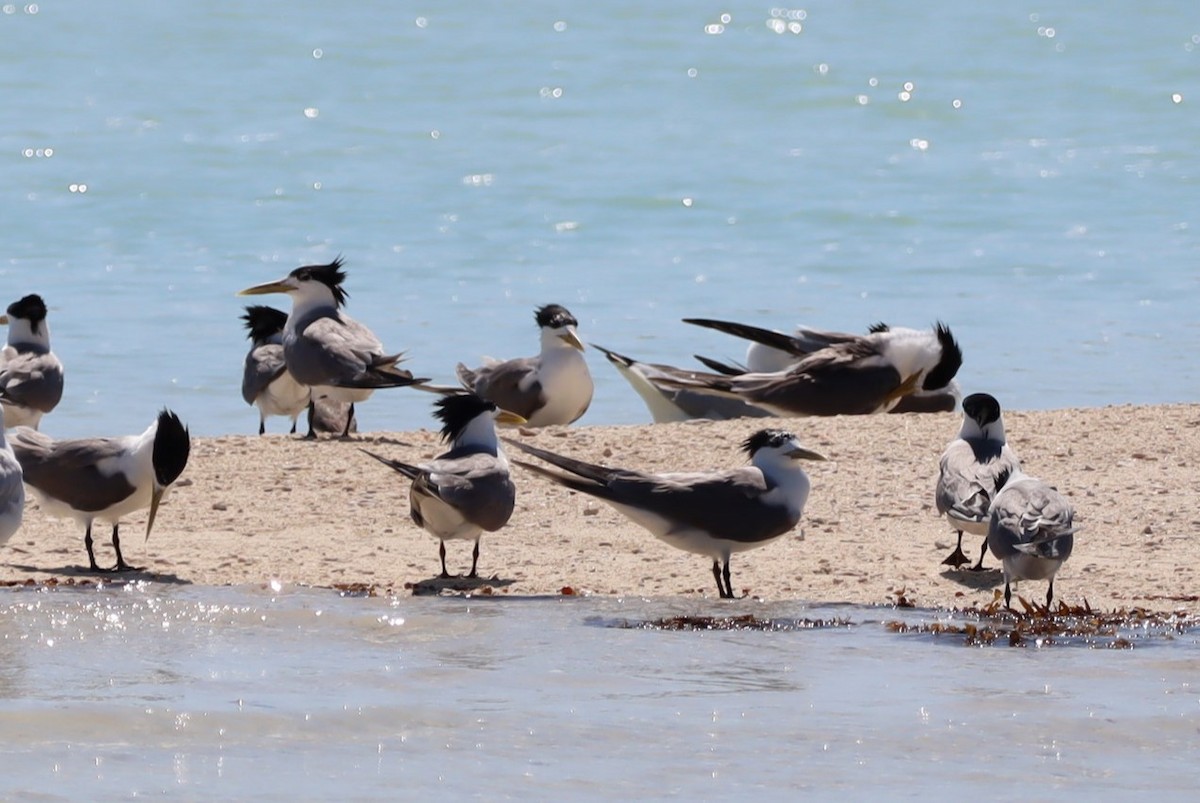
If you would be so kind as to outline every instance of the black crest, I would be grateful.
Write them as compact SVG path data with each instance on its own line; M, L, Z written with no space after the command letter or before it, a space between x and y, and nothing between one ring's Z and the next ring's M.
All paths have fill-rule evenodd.
M794 434L787 431L775 429L763 429L749 436L742 444L742 449L751 457L761 449L781 446L794 438Z
M435 402L435 416L444 423L440 433L444 441L453 442L473 419L486 412L493 412L498 409L495 404L472 393L461 393L446 396Z
M571 325L578 326L578 320L564 307L557 304L549 304L539 308L535 312L535 320L540 328L559 328Z
M1010 469L1006 469L997 473L994 478L995 480L995 488L997 493L1004 488L1004 487L1008 482L1012 473Z
M152 455L152 463L158 484L162 487L170 486L186 468L190 452L190 439L189 432L175 413L164 407L158 417Z
M998 420L1001 414L999 402L991 394L982 393L974 393L963 399L962 405L964 413L979 424L981 428Z
M336 306L341 307L348 297L348 293L341 287L348 274L342 269L343 257L339 256L327 265L317 265L300 267L292 271L290 275L302 282L309 281L318 281L326 285L334 295Z
M42 298L36 294L30 294L10 304L7 308L7 312L10 317L23 319L30 321L31 329L36 335L39 331L41 322L45 320L47 313L47 308Z
M923 390L936 390L947 386L957 373L962 364L962 353L948 326L941 322L937 322L934 330L940 346L941 354L939 361L927 374L922 386Z
M890 331L890 326L882 321L880 321L871 325L868 329L868 333L871 334L885 333Z
M246 313L240 318L245 322L245 326L249 333L249 338L254 341L263 341L283 331L288 315L284 312L266 305L252 305L246 307Z

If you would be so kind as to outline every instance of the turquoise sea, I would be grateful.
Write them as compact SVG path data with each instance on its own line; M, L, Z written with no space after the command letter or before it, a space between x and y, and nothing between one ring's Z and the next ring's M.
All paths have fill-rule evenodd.
M256 432L257 414L240 400L242 288L342 254L348 270L349 310L421 374L449 382L456 362L534 353L534 307L558 301L578 315L583 338L646 360L688 365L694 353L738 359L742 343L680 323L687 315L859 331L875 321L918 327L945 320L964 346L963 389L990 391L1013 410L1197 400L1200 395L1200 204L1200 7L1193 3L811 3L798 8L749 3L285 3L46 2L0 4L0 206L3 210L0 306L34 291L48 300L54 348L67 367L67 396L41 428L59 436L137 433L167 404L200 435ZM947 647L883 632L878 612L850 610L853 629L724 636L617 631L594 622L672 607L723 610L701 600L351 601L313 590L159 588L7 593L0 601L0 797L48 800L87 797L398 798L445 790L455 797L561 798L1035 796L1077 791L1097 800L1150 792L1163 799L1192 795L1198 729L1195 636L1128 652ZM399 389L379 394L358 409L362 430L430 427L429 396ZM648 423L645 407L595 352L596 399L581 424ZM780 602L786 615L821 609L820 601Z

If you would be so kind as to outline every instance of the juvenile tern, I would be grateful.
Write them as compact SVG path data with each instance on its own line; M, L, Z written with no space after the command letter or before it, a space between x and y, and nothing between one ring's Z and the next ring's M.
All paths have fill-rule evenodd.
M808 354L787 370L774 372L753 372L735 376L690 372L664 380L668 386L689 388L739 399L783 416L871 414L890 410L904 397L919 391L946 388L961 366L962 353L949 328L940 322L930 331L897 329L875 332L831 345Z
M531 427L569 424L580 418L589 407L594 391L593 381L582 353L585 347L577 333L578 321L567 309L557 304L549 304L535 310L535 320L540 329L541 350L538 356L490 362L472 370L461 363L456 367L459 380L465 388L507 410L524 417Z
M0 546L6 543L21 526L25 500L25 493L21 467L14 454L11 446L5 438L3 428L0 428Z
M642 399L649 410L655 423L702 419L723 420L742 417L772 417L772 413L737 399L665 384L675 374L689 374L685 370L666 365L641 362L593 343L593 347L602 352Z
M30 294L7 306L7 315L0 316L0 323L9 325L7 343L0 354L0 392L8 401L3 407L4 427L25 425L37 429L43 415L53 410L61 400L64 382L63 367L58 357L51 351L48 325L46 321L47 309L40 295Z
M1001 475L997 480L1001 488L992 503L987 534L987 543L993 555L1002 562L1005 584L1005 605L1010 608L1011 594L1010 583L1014 580L1049 580L1046 607L1052 603L1054 576L1073 550L1073 535L1079 529L1073 526L1074 509L1063 495L1042 480L1026 475L1018 467L1008 476Z
M161 500L186 467L190 450L190 437L187 429L174 412L164 409L142 434L121 437L56 440L29 427L18 427L9 432L14 453L22 468L24 481L40 500L47 513L54 517L74 519L86 525L85 538L90 570L119 572L136 570L123 559L119 538L120 518L141 509L149 507L146 536L150 535ZM103 570L96 563L93 547L92 524L97 519L112 523L112 543L118 561L113 569Z
M386 354L380 341L368 328L340 310L348 295L342 286L346 277L340 257L328 264L299 267L282 279L241 290L239 295L286 293L291 297L293 305L283 332L284 357L287 368L298 382L311 388L312 396L308 409L309 428L306 438L315 438L314 418L316 401L323 398L350 404L343 435L347 437L354 414L354 404L368 398L376 389L407 386L428 380L414 378L410 372L396 367L404 354Z
M469 392L446 396L435 403L435 414L443 423L442 436L452 447L429 463L415 465L387 458L363 449L365 453L410 479L410 514L413 521L438 539L442 578L450 577L446 567L446 540L474 540L470 578L476 578L480 538L483 531L495 532L507 524L515 506L515 487L510 477L508 461L496 438L495 423L520 424L525 420Z
M826 460L824 456L801 445L792 433L766 428L750 436L741 446L749 454L752 466L712 472L651 474L633 470L600 466L550 452L510 439L505 440L523 451L569 473L562 473L521 461L514 462L568 488L597 497L672 547L713 558L712 570L721 598L732 598L730 555L765 546L797 526L810 491L810 481L797 459Z
M247 307L243 317L252 345L245 358L242 385L243 399L249 404L258 408L260 415L259 435L265 434L265 419L269 416L284 416L291 420L291 434L296 433L296 423L299 416L310 404L310 389L296 381L286 367L283 344L283 332L287 319L286 313L268 306L252 305Z
M935 499L938 512L946 515L951 527L956 530L958 539L956 548L942 563L956 568L970 562L962 550L963 531L984 537L978 561L972 570L981 571L988 546L987 537L991 505L1000 487L997 483L999 478L1008 476L1020 468L1019 460L1014 450L1007 445L1001 407L994 397L985 393L974 393L963 399L963 420L957 437L947 445L940 459Z

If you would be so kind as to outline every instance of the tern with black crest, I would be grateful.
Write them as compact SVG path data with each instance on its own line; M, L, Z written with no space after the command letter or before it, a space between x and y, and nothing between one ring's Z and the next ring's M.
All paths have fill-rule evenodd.
M887 329L833 344L808 354L786 370L771 372L752 372L734 376L691 372L664 381L668 386L688 388L739 399L782 416L815 416L871 414L890 411L905 397L920 391L938 390L950 384L962 363L962 352L949 327L939 323L930 330Z
M540 331L540 352L537 356L488 362L474 370L460 363L457 368L458 377L463 386L474 393L497 404L500 408L522 416L531 427L571 424L580 418L590 406L594 390L594 384L582 352L585 347L577 332L578 321L564 306L549 304L535 310L535 319Z
M365 453L411 480L410 493L410 516L414 522L438 539L442 579L451 577L447 570L445 541L450 540L470 540L474 542L470 578L477 577L480 537L484 531L495 532L509 522L515 504L515 487L510 477L508 461L497 439L495 424L522 424L523 418L471 393L447 395L435 403L435 415L444 423L440 434L452 447L432 461L416 465L387 458L364 449Z
M826 460L824 456L803 446L791 432L765 428L748 437L742 446L752 462L750 466L711 472L653 474L630 469L610 468L567 457L508 438L507 442L562 471L556 471L522 461L516 463L565 487L599 498L664 542L679 549L712 558L712 570L721 598L734 598L730 573L731 555L768 545L797 526L810 492L810 479L797 460Z
M245 401L259 410L260 418L259 435L266 433L265 421L268 416L284 416L291 420L291 433L295 434L297 418L309 406L311 393L308 387L298 383L287 369L284 356L283 333L287 319L287 313L268 306L252 305L247 307L243 317L252 345L245 358L242 385L242 394Z
M4 427L27 426L37 429L43 416L53 410L61 400L64 384L63 365L51 349L46 306L39 294L27 295L8 306L6 315L0 316L0 324L8 324L7 342L0 355L0 393L6 401L3 407Z
M948 444L939 461L939 474L935 494L937 512L946 515L951 527L957 531L957 547L942 563L956 568L970 562L962 550L963 532L984 536L978 562L971 570L981 571L988 546L987 539L991 504L1000 488L998 481L1021 468L1014 450L1007 444L1000 404L992 395L976 392L963 399L963 418L958 437Z
M283 293L291 297L293 306L282 333L285 365L297 382L310 388L313 395L308 407L309 430L306 437L315 438L315 401L325 398L350 404L342 436L348 436L356 402L364 401L377 389L407 386L426 381L397 366L403 354L386 354L381 342L366 326L347 315L341 309L348 295L343 286L346 276L340 257L328 264L306 266L295 269L282 279L241 290L240 295Z
M1018 468L1008 475L1002 474L997 481L1000 489L991 505L986 544L994 556L1002 562L1005 584L1004 596L1006 607L1011 607L1011 582L1022 580L1049 580L1046 602L1047 609L1053 600L1054 576L1073 551L1075 511L1065 496L1044 481L1027 475Z
M27 427L18 427L9 432L13 451L21 467L24 479L50 516L73 519L85 525L85 538L90 570L119 572L135 570L123 558L119 537L119 523L122 518L138 510L149 508L146 537L150 535L162 499L186 467L190 451L190 433L175 413L164 409L142 434L122 437L57 440ZM117 560L114 568L105 571L97 565L93 548L92 526L95 519L112 523L112 542Z

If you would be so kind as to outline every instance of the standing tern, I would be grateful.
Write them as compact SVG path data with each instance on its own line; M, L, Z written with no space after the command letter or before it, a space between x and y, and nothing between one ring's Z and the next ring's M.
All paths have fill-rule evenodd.
M1063 495L1042 480L1026 475L1018 467L1010 475L997 478L1001 489L992 503L987 534L987 543L993 555L1002 562L1005 584L1004 594L1006 607L1011 607L1011 580L1049 580L1046 603L1048 609L1053 599L1054 576L1073 550L1073 535L1079 529L1073 526L1074 509Z
M239 295L286 293L291 297L293 305L282 334L286 367L298 382L311 388L312 398L308 407L308 439L317 437L314 426L315 402L323 398L350 404L342 436L348 436L354 415L354 404L369 398L376 389L407 386L426 381L414 378L410 372L396 367L404 354L385 354L380 340L365 326L341 311L348 294L342 286L346 277L340 257L326 265L305 266L295 269L282 279L241 290Z
M507 410L524 417L531 427L571 424L585 413L592 400L594 385L583 354L584 345L577 333L578 320L564 307L557 304L549 304L535 310L535 319L540 329L541 350L538 356L489 362L478 368L471 369L460 363L457 368L458 377L465 388Z
M721 598L734 598L730 574L730 555L768 545L797 526L812 486L798 459L825 460L824 456L801 445L792 433L766 428L750 436L741 446L749 454L752 466L712 472L651 474L629 469L611 468L580 461L509 439L508 443L570 474L562 473L518 460L518 464L568 488L597 497L671 546L712 558L712 569Z
M7 343L0 354L0 392L9 402L3 405L4 427L30 426L37 430L43 415L53 410L61 400L64 382L62 365L58 357L51 351L48 326L46 322L47 308L40 295L30 294L7 306L7 315L0 316L0 323L9 325Z
M442 579L451 577L446 568L446 540L474 540L470 578L476 578L480 538L483 531L496 532L509 521L515 505L515 487L510 477L508 461L496 438L495 423L520 424L525 419L471 393L447 395L435 403L435 414L443 423L442 436L452 447L429 463L414 465L386 458L364 449L365 453L410 479L410 514L413 521L438 539Z
M904 397L922 390L937 390L948 386L962 364L962 353L949 328L940 322L930 331L898 329L875 332L817 350L802 358L787 370L774 372L754 372L733 376L695 372L684 372L665 381L669 386L690 388L739 399L782 416L809 416L871 414L891 410Z
M13 451L22 468L24 480L41 500L42 505L51 516L74 519L86 525L85 538L90 570L119 572L137 570L124 561L119 540L119 523L121 518L140 509L150 508L145 535L148 540L161 500L186 467L190 451L190 434L176 414L165 408L142 434L120 437L57 440L27 427L14 428L10 433ZM97 519L112 523L112 543L118 560L114 568L105 571L97 565L93 549L92 523Z
M245 358L242 385L243 399L249 404L258 408L260 416L259 435L265 434L265 417L278 415L291 419L291 434L295 434L297 418L308 406L311 400L310 389L296 381L287 369L284 356L283 333L288 314L268 306L250 305L243 317L252 345Z
M6 543L21 526L25 501L25 493L21 467L14 454L12 447L5 437L3 428L0 428L0 546Z
M1007 445L1000 405L994 397L985 393L974 393L963 399L963 419L957 438L948 444L940 459L935 499L938 512L946 515L951 527L957 531L957 547L942 563L956 568L970 562L962 550L963 531L985 537L974 571L982 570L984 557L988 547L987 537L992 502L1000 488L999 478L1008 476L1021 467L1015 451Z

